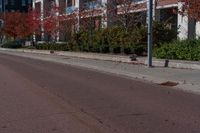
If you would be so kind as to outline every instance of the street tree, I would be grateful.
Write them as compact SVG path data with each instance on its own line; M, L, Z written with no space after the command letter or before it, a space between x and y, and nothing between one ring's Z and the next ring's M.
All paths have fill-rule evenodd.
M41 21L40 16L41 16L39 11L38 10L34 10L30 8L27 14L26 20L28 25L30 26L29 29L31 36L31 37L34 43L34 41L37 41L35 40L37 35L41 35Z
M94 40L93 35L95 34L94 32L95 30L99 30L102 26L101 19L103 12L103 7L101 1L97 1L89 0L88 1L82 4L79 11L79 15L81 26L80 25L81 30L83 30L87 32L89 37L87 48L88 50L90 45L91 46L93 43L93 38Z
M30 26L30 22L28 18L28 14L27 13L13 12L7 12L9 13L4 13L6 14L1 15L1 19L4 21L4 25L1 29L1 32L6 36L10 38L13 38L14 40L19 39L25 39L31 35L32 35L33 31L33 29L31 29L35 26Z
M65 6L62 6L65 4L55 5L57 4L52 4L50 10L49 8L45 8L45 14L43 22L44 33L47 35L48 35L48 40L58 41L60 36L63 36L64 40L66 40L68 35L72 33L69 32L74 32L71 30L75 30L75 26L78 22L78 15L79 15L76 10L74 10L69 13L66 12L66 10Z
M200 21L200 0L182 0L180 1L184 3L183 6L182 10L179 12L183 15L186 15L184 14L189 15L187 16L191 19L195 19L196 21Z

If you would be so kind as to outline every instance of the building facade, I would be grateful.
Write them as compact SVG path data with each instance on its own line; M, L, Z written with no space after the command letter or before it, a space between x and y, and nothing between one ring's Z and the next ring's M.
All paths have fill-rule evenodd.
M138 22L143 23L147 22L147 0L127 0L128 3L124 3L126 0L33 0L32 6L36 9L39 9L41 13L41 20L44 20L49 15L45 12L51 10L49 9L52 5L56 5L56 7L64 7L58 13L57 15L65 13L66 17L72 14L82 14L77 16L77 22L74 24L66 24L70 31L75 31L80 29L80 27L97 29L103 27L108 27L120 22L126 26L134 20L134 21L138 20ZM157 21L166 22L168 27L173 28L179 32L178 38L183 39L190 38L200 36L200 23L193 20L188 19L187 15L183 16L177 12L182 8L183 3L182 3L177 0L153 0L154 5L153 8L153 18ZM60 32L56 40L64 40L65 37ZM45 39L45 35L42 34L41 40ZM127 18L122 17L125 13ZM42 26L41 28L42 32L44 30ZM135 17L138 15L140 17Z
M17 11L22 12L27 12L30 6L31 8L32 4L32 0L0 0L0 12L13 12Z

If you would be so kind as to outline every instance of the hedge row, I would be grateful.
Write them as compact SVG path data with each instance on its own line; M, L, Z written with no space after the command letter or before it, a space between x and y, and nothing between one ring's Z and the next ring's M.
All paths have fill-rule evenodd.
M39 44L35 46L36 49L43 50L50 50L65 51L69 51L69 46L66 44L60 44L50 43L47 43L43 44Z
M134 53L139 55L143 55L146 53L147 49L147 27L145 26L142 26L138 27L134 27L127 29L123 27L115 27L103 29L101 29L97 31L87 31L81 30L73 35L71 40L69 43L69 49L75 51L95 52L110 53L108 52L117 53L122 53L129 54ZM171 41L176 39L177 33L176 31L168 29L165 25L161 23L155 22L154 25L154 30L153 32L154 38L153 42L155 47L160 46L161 43L166 42L171 42Z
M180 40L172 42L173 43L164 43L160 48L156 48L154 51L154 56L158 58L165 59L172 59L185 60L200 61L200 39L195 39L193 40L186 40L180 41Z
M0 47L7 48L22 48L22 43L15 41L9 41L5 43Z
M126 29L125 27L121 27L117 26L119 27L111 27L103 29L95 30L81 30L77 32L72 35L70 40L64 44L60 44L50 43L48 42L44 44L37 44L35 47L36 49L49 50L72 51L95 52L98 53L113 53L117 54L119 53L126 54L130 54L145 55L147 51L147 28L146 26L134 27ZM168 29L163 23L154 22L154 30L153 32L154 38L153 42L155 47L159 47L162 43L166 42L170 42L175 39L176 39L177 33L176 31ZM10 47L11 48L18 48L14 45L5 45Z

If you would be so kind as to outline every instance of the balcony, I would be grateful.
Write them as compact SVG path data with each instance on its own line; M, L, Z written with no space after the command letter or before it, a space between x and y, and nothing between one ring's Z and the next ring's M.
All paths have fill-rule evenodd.
M115 4L118 6L119 5L125 5L126 4L127 5L132 3L137 4L143 3L147 1L148 0L117 0Z
M96 9L101 7L101 3L97 1L90 1L92 2L88 2L84 3L84 9Z
M75 6L71 6L66 8L66 13L68 14L72 13L76 11L76 7Z
M132 2L138 3L139 2L143 2L147 0L132 0Z

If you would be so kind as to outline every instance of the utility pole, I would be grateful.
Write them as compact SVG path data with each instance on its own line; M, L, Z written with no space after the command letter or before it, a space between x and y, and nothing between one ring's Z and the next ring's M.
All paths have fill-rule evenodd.
M147 7L148 21L148 65L147 63L148 67L152 67L152 51L153 37L153 25L152 27L153 21L153 0L148 0L147 6L148 8Z

